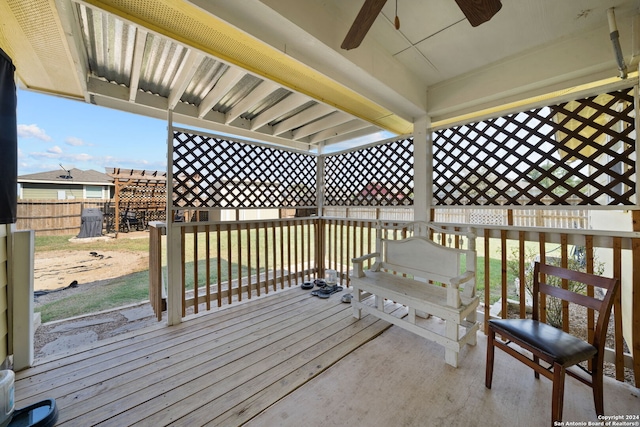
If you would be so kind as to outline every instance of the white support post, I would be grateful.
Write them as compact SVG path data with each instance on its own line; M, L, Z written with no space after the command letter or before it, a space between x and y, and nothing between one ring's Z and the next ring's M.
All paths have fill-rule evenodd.
M168 131L167 138L167 199L166 226L167 274L168 278L167 289L167 318L168 325L175 325L181 323L182 319L182 277L181 273L182 247L180 228L174 225L173 216L173 202L172 198L173 190L173 138L172 111L168 110L167 127Z
M414 221L430 221L430 210L433 197L432 142L430 127L431 123L429 116L424 116L414 120Z
M9 256L9 292L10 310L9 314L10 320L10 349L13 353L13 370L18 371L32 366L34 359L34 309L33 305L34 295L34 262L35 232L30 230L15 231L15 224L12 224L9 234L11 252Z
M316 196L317 216L324 216L323 208L324 206L324 157L323 153L324 143L320 143L318 147L317 165L316 176Z

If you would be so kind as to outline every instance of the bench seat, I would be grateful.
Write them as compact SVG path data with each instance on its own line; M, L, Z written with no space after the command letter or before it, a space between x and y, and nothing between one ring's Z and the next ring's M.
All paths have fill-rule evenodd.
M458 355L464 344L475 345L479 324L476 320L476 311L480 301L475 292L475 251L450 248L437 244L424 237L412 237L402 240L377 239L381 251L353 259L354 267L351 283L354 294L351 304L354 310L354 317L360 318L362 310L439 344L445 348L445 362L453 367L458 367ZM385 298L408 307L408 316L400 319L384 312L384 302ZM429 322L416 322L416 317L426 314L435 316L445 321L444 330L430 327ZM454 271L459 272L462 256L466 256L468 270L462 275L453 275ZM362 265L365 260L374 258L377 260L370 270L363 270ZM368 295L374 295L373 306L363 300ZM448 272L449 280L444 279Z

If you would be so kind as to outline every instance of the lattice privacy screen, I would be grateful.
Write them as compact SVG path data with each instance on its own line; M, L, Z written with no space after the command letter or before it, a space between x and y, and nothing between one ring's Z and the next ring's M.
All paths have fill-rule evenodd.
M315 207L316 177L317 160L313 155L228 140L179 131L175 131L173 141L173 206L178 207L268 208L293 207Z
M324 177L325 177L324 202L326 206L388 206L413 205L414 166L413 139L409 138L342 154L330 155L325 158Z
M632 205L637 203L636 189L635 140L633 88L632 88L493 119L438 131L434 135L434 204L438 206L474 205L479 206L516 205Z

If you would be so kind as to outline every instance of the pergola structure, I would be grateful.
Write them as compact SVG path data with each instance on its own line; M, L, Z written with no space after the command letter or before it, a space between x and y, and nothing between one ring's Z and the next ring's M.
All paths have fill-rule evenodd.
M141 220L147 223L151 221L163 221L166 217L166 172L115 168L106 168L106 173L114 179L115 188L113 214L112 219L116 236L119 231L123 216L130 212L137 216L136 220Z
M0 33L0 45L14 60L19 81L25 88L168 120L167 206L168 324L180 323L187 310L244 297L293 284L333 266L348 285L348 259L363 254L377 220L385 220L384 213L372 218L324 218L323 205L358 209L365 205L406 206L417 220L433 220L436 208L479 206L518 209L521 204L539 207L551 199L552 208L595 204L621 219L622 230L551 230L514 227L512 214L501 226L478 225L488 271L490 239L500 241L502 277L502 316L507 312L507 242L514 242L520 251L517 262L521 279L525 270L524 244L535 242L544 260L546 243L559 244L565 265L569 246L585 246L587 270L593 270L595 249L612 251L612 274L625 276L628 292L614 312L627 310L630 354L623 354L622 317L616 317L615 375L631 365L638 385L640 369L640 212L637 191L638 60L640 53L639 0L506 1L490 21L473 28L453 0L387 2L360 46L350 51L340 48L362 2L335 0L205 0L153 1L91 0L11 0L0 4L5 30ZM262 206L316 208L320 217L289 220L177 223L172 214L184 209L258 208ZM192 290L186 291L187 254L198 260L198 238L206 238L205 272L193 261ZM491 314L488 278L485 289L485 323ZM366 188L379 186L381 176L388 179L376 198ZM161 256L158 249L153 260L158 274ZM396 5L401 26L394 29ZM219 133L238 135L238 139L221 137ZM186 247L185 236L191 236L193 246ZM225 285L221 277L225 268L229 275ZM519 311L524 316L526 305L520 300Z

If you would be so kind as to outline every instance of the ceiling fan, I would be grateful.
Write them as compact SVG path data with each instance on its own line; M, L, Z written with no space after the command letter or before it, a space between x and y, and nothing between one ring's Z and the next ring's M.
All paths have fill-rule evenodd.
M362 41L385 4L387 0L365 0L365 1L343 42L341 48L348 50L358 47ZM500 0L455 0L458 5L471 25L475 27L489 20L501 9L502 5ZM399 26L396 18L396 29Z

